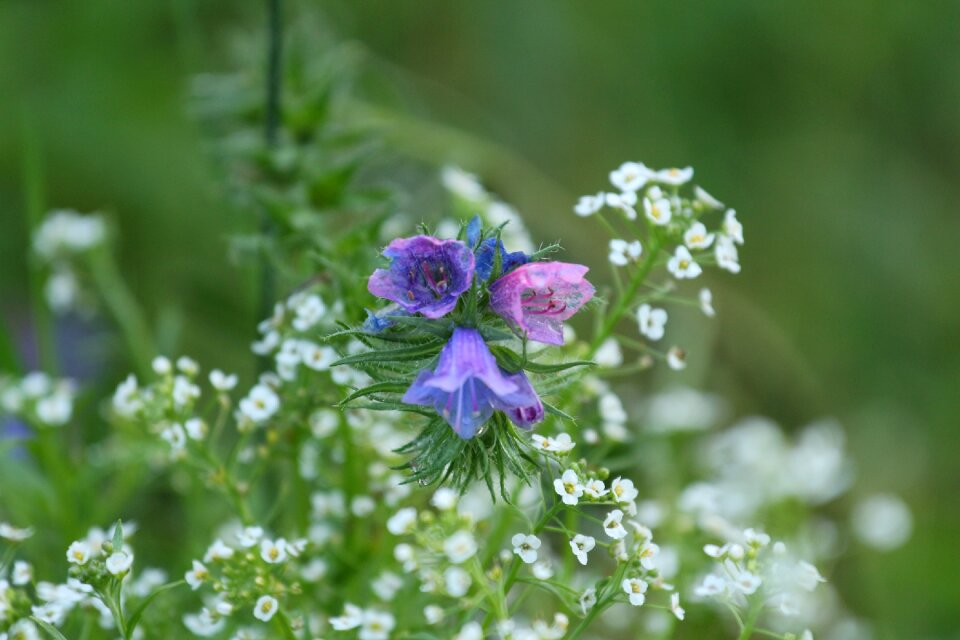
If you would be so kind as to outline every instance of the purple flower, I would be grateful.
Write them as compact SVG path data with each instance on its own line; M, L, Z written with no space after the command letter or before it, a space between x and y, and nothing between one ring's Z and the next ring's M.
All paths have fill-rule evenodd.
M494 311L518 331L526 334L529 339L549 344L563 345L562 324L579 310L593 296L595 289L584 277L589 268L582 265L558 262L534 262L520 266L497 280L490 287L490 304Z
M471 286L475 265L474 255L463 242L456 240L441 240L428 236L394 239L382 253L392 261L388 269L377 269L369 278L368 289L372 294L395 302L408 312L421 314L429 318L439 318L450 312L456 305L458 297Z
M501 273L505 274L517 267L530 261L530 257L522 252L507 253L503 243L495 238L488 238L481 243L475 252L477 277L484 283L491 277L493 271L495 258L495 251L499 252L501 260Z
M438 365L434 371L422 371L404 395L403 401L409 404L433 406L462 439L472 438L482 424L489 420L495 410L503 410L519 427L528 428L543 419L542 403L523 371L511 374L501 370L477 329L458 327L440 353Z

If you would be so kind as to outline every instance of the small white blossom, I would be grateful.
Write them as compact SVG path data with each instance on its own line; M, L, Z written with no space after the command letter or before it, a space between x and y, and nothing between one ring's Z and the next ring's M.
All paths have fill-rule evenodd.
M444 612L443 608L436 605L427 605L423 611L424 617L428 625L435 625L440 623L444 617Z
M639 493L631 480L618 477L611 483L611 490L615 501L621 504L632 503L637 497Z
M254 617L264 622L268 622L273 618L277 611L279 606L277 601L274 597L267 595L262 595L256 602L253 612Z
M698 186L694 186L694 195L697 201L701 202L702 204L711 209L719 209L723 208L723 204L702 188Z
M686 246L681 245L676 248L674 255L668 260L667 267L668 271L677 279L692 279L698 277L702 272L702 268L693 258Z
M653 200L649 198L644 198L643 202L645 215L653 224L661 226L668 224L672 217L671 205L669 200L663 197Z
M591 479L584 484L584 493L590 497L598 500L610 492L606 489L603 481L598 479Z
M440 487L434 494L431 500L431 504L438 509L444 511L451 510L455 508L459 500L459 493L452 489L445 487Z
M15 562L11 572L10 580L13 585L18 586L22 586L30 583L33 579L33 568L29 563L19 560Z
M648 584L644 581L638 578L629 578L622 581L621 585L623 590L628 596L630 604L637 607L642 606L645 602L645 594L648 588Z
M120 576L127 573L133 564L133 555L122 550L118 550L111 554L106 560L105 565L108 571L115 576Z
M598 348L595 353L593 360L599 366L605 368L615 368L620 366L623 362L623 355L619 343L615 337L609 337Z
M913 518L909 508L899 497L889 494L878 494L869 497L859 503L854 507L852 515L853 532L860 541L880 551L890 551L903 545L910 537L913 527Z
M275 541L267 539L262 540L260 544L260 555L263 560L270 564L276 564L283 563L287 557L287 545L285 539L281 538Z
M652 172L643 163L631 162L625 162L617 169L611 172L609 177L612 185L624 192L635 192L644 187L648 181L652 176Z
M264 532L263 528L258 526L247 526L237 533L237 540L241 547L246 548L250 548L254 546L263 538Z
M670 609L673 614L678 620L683 621L685 617L685 610L681 607L680 602L680 594L675 592L676 593L671 594Z
M478 622L472 621L464 625L452 640L484 640L484 632L482 627Z
M565 433L561 433L554 437L546 437L539 434L533 434L532 439L537 448L541 450L556 453L566 453L572 450L577 445L572 440L569 434Z
M713 304L713 298L711 290L708 288L702 288L699 293L699 304L702 311L707 317L715 317L716 313Z
M468 531L460 530L445 540L443 545L444 551L450 561L459 565L475 555L477 551L477 545L475 539Z
M388 601L393 600L396 594L403 585L403 579L393 572L385 571L372 581L371 586L372 590L381 600Z
M726 211L722 225L722 229L725 236L729 238L737 244L744 245L743 229L742 224L736 219L736 213L732 208Z
M334 630L343 631L354 629L360 626L363 622L363 610L352 604L346 603L344 607L344 611L342 615L337 617L332 617L329 621Z
M112 406L115 412L121 417L130 418L136 415L141 409L143 404L139 394L138 383L135 374L131 374L117 387L112 399Z
M278 396L270 387L263 384L258 384L252 388L247 396L239 402L239 406L240 412L246 417L255 423L266 421L276 413L280 406L280 401Z
M626 266L631 262L635 262L642 254L642 246L639 240L629 242L622 239L611 239L609 242L609 251L608 258L611 263L616 266Z
M607 206L614 208L619 209L624 213L628 220L634 220L638 217L635 208L637 200L637 196L635 192L630 191L619 194L615 193L609 193L605 194L605 199Z
M549 560L540 560L534 564L531 570L534 576L535 577L540 580L548 580L553 577L554 573L551 564Z
M523 562L527 564L532 564L537 561L538 553L542 543L538 537L534 535L527 535L522 533L518 533L513 536L511 540L513 547L513 553L520 557Z
M666 310L659 308L655 308L645 303L640 306L637 311L637 316L640 333L649 339L655 341L661 339L665 332L665 328L668 318Z
M227 560L234 556L234 549L225 544L221 539L216 539L208 549L203 558L204 562L211 562L219 560Z
M572 506L577 504L579 499L583 494L584 489L576 472L571 469L567 469L560 478L554 480L554 487L557 494L561 496L563 503Z
M578 216L585 217L592 215L601 209L605 202L605 195L602 191L594 195L588 195L582 196L574 207L574 211Z
M686 366L686 354L685 350L678 346L672 346L667 353L667 362L669 367L674 370L683 370Z
M390 613L371 610L364 611L362 625L358 635L358 640L388 640L390 633L395 625L395 617Z
M90 544L85 541L74 541L69 547L67 551L67 561L72 564L81 565L85 565L90 559L92 551Z
M388 519L387 524L387 528L390 533L398 536L413 533L416 525L417 517L417 512L415 508L411 507L406 507L401 509Z
M595 548L596 544L595 538L581 534L577 534L569 542L571 549L581 565L586 565L588 561L588 553Z
M597 604L596 588L588 588L579 596L578 600L581 610L584 615Z
M209 375L209 380L214 389L221 392L228 392L235 388L238 381L237 375L233 374L226 374L222 371L218 369L213 369Z
M197 590L210 576L209 570L201 562L194 560L191 568L185 575L185 580L191 588L193 590Z
M472 583L470 575L462 568L456 566L448 567L444 572L443 577L445 589L450 596L455 597L461 597L467 594Z
M687 167L682 169L678 168L669 168L657 171L653 174L653 179L658 182L665 184L676 186L682 185L688 182L692 179L694 172L693 167Z
M173 372L173 366L171 362L167 357L162 356L158 356L153 359L151 364L153 371L158 375L165 376Z
M728 591L728 584L725 579L715 574L708 574L704 579L702 583L695 588L694 593L699 597L707 598L708 597L717 597L722 595Z
M197 441L203 440L206 436L207 432L207 425L201 418L191 418L186 421L183 426L187 436L191 439Z
M297 302L294 311L296 316L292 321L292 326L298 331L307 331L322 320L327 311L326 305L320 297L316 295L307 295Z
M736 274L740 272L741 268L739 261L738 251L734 242L730 237L724 235L717 238L714 249L717 265L728 272Z
M621 540L626 537L627 532L622 523L624 513L621 509L616 509L608 513L603 523L603 527L606 534L613 539L617 540Z
M694 222L684 234L684 242L689 249L705 249L711 246L715 238L714 234L708 233L705 226L700 222Z

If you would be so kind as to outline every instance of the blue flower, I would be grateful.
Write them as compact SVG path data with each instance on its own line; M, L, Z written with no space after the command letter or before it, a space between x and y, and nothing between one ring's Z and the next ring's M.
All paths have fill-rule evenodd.
M501 275L505 274L517 267L530 262L530 257L522 252L507 253L502 242L494 238L488 238L482 242L476 251L476 274L480 281L485 282L490 279L494 267L495 255L495 248L499 250L501 261Z
M421 236L393 240L382 253L392 261L388 269L377 269L369 278L368 289L372 294L395 302L409 313L420 313L427 318L440 318L455 308L459 296L471 286L475 267L474 253L462 242L457 240L442 240L429 236Z
M501 370L477 329L458 327L440 353L438 364L434 371L422 371L404 395L403 401L409 404L432 406L463 440L472 438L480 427L498 410L504 411L513 422L523 428L528 428L543 419L543 405L523 371L511 374Z

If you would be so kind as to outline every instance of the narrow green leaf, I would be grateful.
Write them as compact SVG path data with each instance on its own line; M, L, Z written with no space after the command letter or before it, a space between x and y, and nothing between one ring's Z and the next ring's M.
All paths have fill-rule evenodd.
M132 613L128 621L128 632L132 635L146 609L153 601L160 594L185 584L185 580L179 580L161 586L157 588L147 596L143 600Z
M63 634L54 626L34 616L30 616L29 619L42 629L53 638L56 640L67 640Z

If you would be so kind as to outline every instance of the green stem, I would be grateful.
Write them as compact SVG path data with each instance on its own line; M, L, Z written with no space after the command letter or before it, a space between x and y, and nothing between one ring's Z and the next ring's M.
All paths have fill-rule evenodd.
M646 258L637 269L623 294L617 300L616 304L606 316L591 344L590 353L594 354L599 347L611 334L619 321L633 303L637 293L640 289L656 262L660 247L659 242L655 235L651 234Z
M749 612L737 640L749 640L752 636L754 632L754 628L762 611L762 602L758 599L751 608Z
M142 376L148 376L150 372L150 364L155 352L153 337L141 308L120 274L115 261L107 249L103 248L92 253L90 257L90 266L93 277L107 307L119 326L138 374Z

